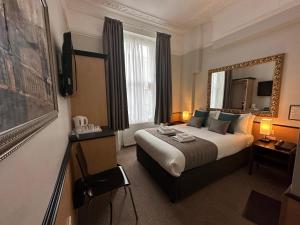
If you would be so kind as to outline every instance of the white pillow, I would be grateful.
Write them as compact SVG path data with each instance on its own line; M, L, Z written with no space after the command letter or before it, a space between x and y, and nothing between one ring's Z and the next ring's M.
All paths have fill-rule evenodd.
M218 119L219 115L220 115L220 111L216 110L218 111L210 111L207 119L206 126L207 128L209 126L211 118L212 119Z
M248 120L248 134L252 134L253 123L256 116L251 114L251 115Z
M234 130L236 132L245 134L249 134L249 119L251 118L252 114L250 113L246 114L241 114L236 123Z

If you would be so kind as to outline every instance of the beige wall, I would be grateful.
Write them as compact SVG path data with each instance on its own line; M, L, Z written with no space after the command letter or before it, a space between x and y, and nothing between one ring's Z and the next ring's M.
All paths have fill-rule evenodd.
M173 104L172 109L173 107L173 112L180 112L181 110L181 86L182 88L181 77L182 60L182 56L172 55L171 61L172 65L172 96Z
M181 110L183 111L187 111L191 112L193 107L192 101L193 95L193 86L195 83L196 78L201 70L202 53L202 49L197 49L189 52L181 56L182 58L181 79Z
M76 49L85 51L96 52L102 53L103 51L102 42L102 38L100 37L85 35L79 34L72 32L72 37L73 47Z
M68 100L58 96L59 117L48 126L36 135L20 149L3 161L0 162L0 178L1 182L0 189L0 225L40 225L45 214L53 190L68 141L67 137L70 129L70 110ZM66 24L60 0L52 0L48 1L51 24L54 41L60 47L62 43L62 34L68 29Z
M296 24L292 24L262 35L220 48L209 47L204 49L203 52L201 73L197 80L196 97L196 106L206 106L206 95L208 71L210 69L245 61L281 53L286 53L283 72L281 91L279 113L279 117L276 122L287 125L300 126L300 121L292 121L288 120L289 106L292 104L300 104L300 91L299 87L300 79L299 73L300 69L300 44L299 40L300 32L300 23Z

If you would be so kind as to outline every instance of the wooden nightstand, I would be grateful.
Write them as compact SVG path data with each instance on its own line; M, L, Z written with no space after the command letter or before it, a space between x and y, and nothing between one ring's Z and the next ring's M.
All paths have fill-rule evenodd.
M253 174L252 173L254 163L258 164L257 165L257 166L261 164L274 167L274 168L282 170L288 174L290 180L292 177L295 159L296 147L293 149L288 151L286 150L280 150L275 148L275 145L276 141L272 141L268 143L262 142L258 140L252 144L252 147L249 166L249 175Z

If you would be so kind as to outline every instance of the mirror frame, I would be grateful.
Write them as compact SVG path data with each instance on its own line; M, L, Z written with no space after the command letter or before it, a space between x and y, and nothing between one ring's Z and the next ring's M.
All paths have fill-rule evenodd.
M207 99L207 110L210 110L211 88L211 81L212 73L223 71L233 70L234 69L257 65L270 62L275 62L275 65L273 77L273 83L271 99L270 110L269 112L264 112L260 111L256 112L251 112L255 115L265 117L278 117L279 105L281 82L283 67L285 53L275 55L248 61L235 64L214 69L210 69L208 72L208 76ZM250 110L226 109L219 109L224 112L235 113L239 114L240 113L250 112Z

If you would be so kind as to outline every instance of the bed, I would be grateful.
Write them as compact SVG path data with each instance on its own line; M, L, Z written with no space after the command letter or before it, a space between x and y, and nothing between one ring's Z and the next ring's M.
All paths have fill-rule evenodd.
M186 169L186 157L179 149L155 136L146 130L140 130L135 133L135 139L137 143L137 159L148 171L161 187L168 195L173 203L192 193L202 187L230 173L247 164L249 157L249 149L253 141L253 136L250 134L239 133L223 135L209 131L204 127L200 129L183 124L179 125L173 126L177 131L191 134L196 137L207 140L217 146L218 149L216 158L217 159L203 165Z

